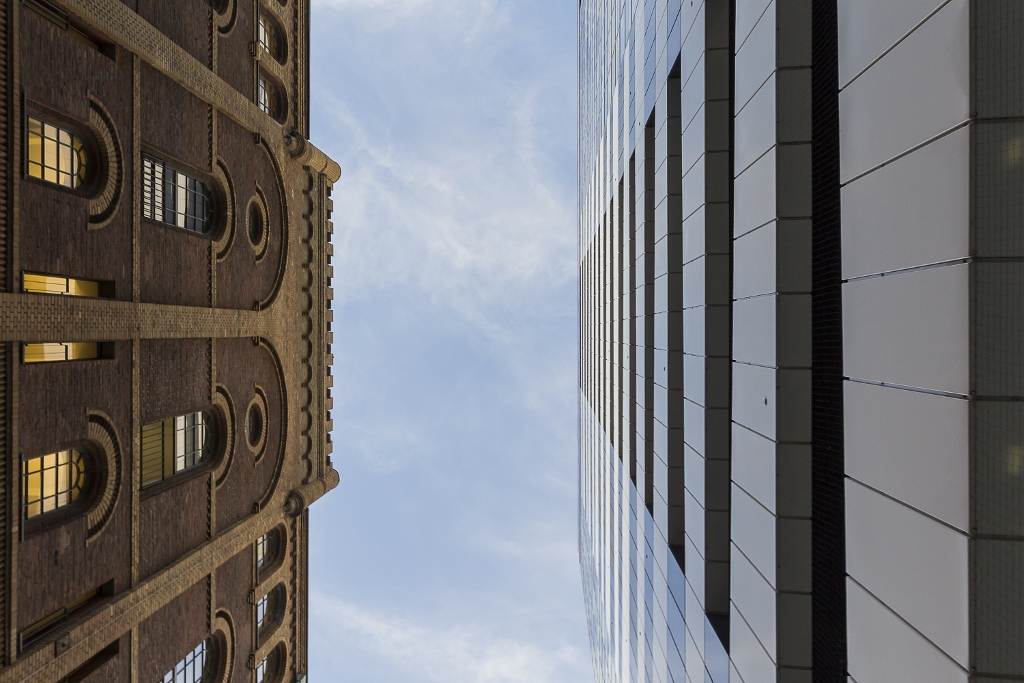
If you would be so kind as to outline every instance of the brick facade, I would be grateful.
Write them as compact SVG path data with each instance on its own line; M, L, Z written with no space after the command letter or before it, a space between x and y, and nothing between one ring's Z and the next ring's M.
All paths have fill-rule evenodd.
M206 638L211 645L208 681L251 683L255 665L272 650L282 656L272 682L293 682L306 671L307 506L338 483L330 457L331 361L331 188L340 176L339 166L308 142L307 0L179 0L0 0L0 63L8 86L0 90L0 340L0 448L9 463L0 473L0 682L133 681L154 683ZM216 425L212 452L202 463L142 488L142 425L197 411L208 411ZM142 155L207 184L213 195L212 231L203 235L143 217ZM86 453L89 483L75 504L29 519L23 517L21 460L73 447ZM73 190L27 176L25 122L28 115L54 123L83 139L91 168L82 187ZM105 341L99 359L32 364L22 362L25 342ZM104 296L96 298L24 293L25 272L102 281ZM22 646L22 632L95 588L101 592L47 636ZM271 118L254 104L256 78L262 72L280 89L284 122ZM255 46L259 12L270 15L284 45L279 60ZM269 627L257 634L256 602L271 591L284 598ZM271 530L278 541L275 559L257 572L255 541ZM263 232L252 241L247 221L252 206L261 218ZM255 434L246 427L250 408L264 418Z

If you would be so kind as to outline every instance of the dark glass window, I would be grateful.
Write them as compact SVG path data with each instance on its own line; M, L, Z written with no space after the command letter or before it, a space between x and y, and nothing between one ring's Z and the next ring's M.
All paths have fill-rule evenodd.
M165 674L159 683L203 683L209 656L209 648L208 641L204 640L176 664L174 668Z
M214 422L211 414L204 410L146 424L142 428L141 484L143 487L156 483L170 476L201 464L209 456L213 441Z
M211 231L213 214L213 196L209 187L203 182L166 166L163 162L151 157L143 156L143 169L142 208L144 217L199 233L205 234Z

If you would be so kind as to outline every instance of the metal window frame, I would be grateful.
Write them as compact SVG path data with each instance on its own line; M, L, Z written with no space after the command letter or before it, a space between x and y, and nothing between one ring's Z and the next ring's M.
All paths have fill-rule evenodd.
M79 449L70 448L22 460L22 518L26 520L35 518L68 506L74 503L85 489L87 477L85 456ZM33 500L29 500L29 480L32 475L38 475L40 480L39 497ZM56 481L53 494L44 495L44 482L49 472ZM69 469L66 488L60 488L60 469L65 467ZM29 471L30 464L39 461L39 470ZM30 514L30 506L38 505L40 511ZM52 465L46 465L46 459L53 456L55 461ZM60 462L60 456L63 452L68 454L65 462ZM46 508L49 503L52 507Z
M81 190L87 182L89 169L89 156L84 139L73 130L33 113L26 113L25 118L25 135L24 172L28 177L71 190ZM47 164L45 149L48 141L57 148L57 167ZM40 159L32 159L32 141L39 138ZM60 161L63 157L63 149L67 150L71 168L62 170ZM55 175L56 180L45 177L48 171ZM38 174L33 172L33 167L38 167ZM55 131L54 135L49 135L49 129ZM61 135L67 136L67 141L61 139Z
M142 154L142 214L144 218L205 235L212 232L215 204L212 189L206 182L168 166L162 160L147 154Z

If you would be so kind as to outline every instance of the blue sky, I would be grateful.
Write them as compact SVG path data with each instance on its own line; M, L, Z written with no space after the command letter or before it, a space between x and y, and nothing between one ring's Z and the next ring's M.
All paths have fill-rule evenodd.
M335 188L335 461L342 483L311 510L310 681L359 683L581 683L592 680L576 546L575 38L575 4L548 0L312 0L312 140L340 163L344 173Z

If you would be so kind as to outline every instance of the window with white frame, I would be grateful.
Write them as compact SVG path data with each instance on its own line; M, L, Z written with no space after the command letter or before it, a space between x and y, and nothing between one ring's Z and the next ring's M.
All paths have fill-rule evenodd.
M213 225L213 210L214 204L212 191L206 183L167 166L163 161L144 155L142 174L142 209L143 217L202 234L211 233Z

